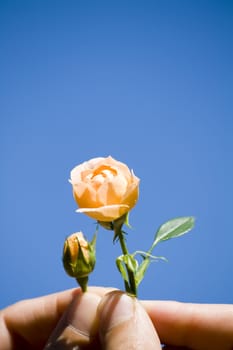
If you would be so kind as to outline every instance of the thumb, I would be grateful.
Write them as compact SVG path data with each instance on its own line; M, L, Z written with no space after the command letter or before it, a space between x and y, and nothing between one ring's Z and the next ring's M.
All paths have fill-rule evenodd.
M105 295L102 299L98 308L99 320L99 326L100 338L103 349L110 350L121 350L129 349L139 350L137 349L157 350L161 349L160 342L153 325L148 315L137 299L126 294L120 291L114 291Z
M98 321L96 317L97 309L100 299L98 295L88 292L82 293L75 297L70 305L59 322L53 333L51 335L44 349L45 350L62 350L80 350L84 348L88 348L92 349L94 345L95 338L97 333Z

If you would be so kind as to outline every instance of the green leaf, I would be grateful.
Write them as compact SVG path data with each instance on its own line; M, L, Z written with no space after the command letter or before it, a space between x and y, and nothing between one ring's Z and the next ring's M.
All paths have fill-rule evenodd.
M172 238L178 237L186 233L191 230L194 226L194 217L179 217L168 221L160 226L155 236L154 242L152 246L152 250L154 248L157 243L163 241L168 240Z
M156 261L158 260L162 260L168 262L168 261L165 257L161 256L155 256L150 254L150 253L142 251L136 251L132 256L139 255L143 258L143 260L139 266L136 271L135 278L137 287L141 282L145 275L146 271L151 263Z
M151 259L147 257L148 258L145 258L139 266L139 268L137 270L135 276L136 284L137 288L138 286L143 279L146 271L148 268L151 262Z

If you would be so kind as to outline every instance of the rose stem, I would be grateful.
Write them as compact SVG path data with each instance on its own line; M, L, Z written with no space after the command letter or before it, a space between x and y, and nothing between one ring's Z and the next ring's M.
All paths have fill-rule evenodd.
M128 265L126 265L125 264L128 275L129 280L130 290L127 290L129 293L135 295L133 296L137 296L137 289L135 281L135 277L133 271L131 271L128 267ZM117 235L119 239L122 251L124 255L128 255L128 251L125 240L123 233L121 229L121 228L117 230Z

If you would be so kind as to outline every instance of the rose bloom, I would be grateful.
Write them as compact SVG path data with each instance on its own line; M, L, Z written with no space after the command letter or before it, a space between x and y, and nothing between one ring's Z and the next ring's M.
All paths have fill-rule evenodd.
M74 197L79 207L78 212L84 213L90 217L98 221L109 222L118 218L130 211L135 205L138 199L139 191L139 178L134 175L124 163L120 162L110 156L106 158L94 158L75 167L71 172L71 177L70 181L72 185Z

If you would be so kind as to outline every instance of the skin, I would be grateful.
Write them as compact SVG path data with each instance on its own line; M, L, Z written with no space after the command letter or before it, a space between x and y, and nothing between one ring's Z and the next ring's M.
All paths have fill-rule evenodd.
M182 303L170 301L139 301L117 290L91 287L87 293L82 294L78 288L29 300L21 301L0 311L0 336L1 350L28 349L63 349L67 350L76 349L105 349L109 350L134 349L161 349L160 342L167 345L165 349L222 350L233 350L233 305L215 305Z

